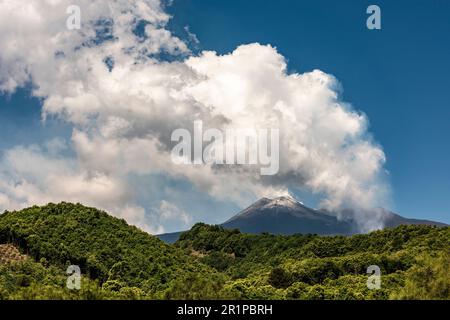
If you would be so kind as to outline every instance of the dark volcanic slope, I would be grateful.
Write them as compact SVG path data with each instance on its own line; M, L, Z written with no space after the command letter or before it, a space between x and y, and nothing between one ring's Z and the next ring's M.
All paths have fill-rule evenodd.
M333 216L317 210L314 210L305 206L291 197L280 197L272 200L264 197L223 224L224 228L238 228L241 232L252 233L259 233L266 232L276 234L282 234L286 235L298 233L314 233L323 235L346 234L352 234L356 232L353 224L343 221L339 221Z
M387 228L392 228L396 227L400 225L432 225L441 227L446 226L447 226L447 224L439 222L427 220L417 219L411 219L403 217L397 214L388 211L384 220L384 227Z
M316 210L306 207L300 202L289 196L284 196L273 199L263 198L259 200L230 219L221 225L228 229L238 229L242 232L256 234L265 232L275 234L288 235L298 233L304 234L309 233L323 235L351 235L359 232L355 222L348 220L338 220L334 213L321 210ZM409 219L383 209L377 209L383 211L384 217L384 227L391 228L401 225L421 224L428 225L445 226L446 224L427 220ZM172 243L176 241L182 232L159 235L158 237L165 242Z
M182 232L184 232L185 231L182 231L178 232L168 233L156 235L158 238L166 243L167 243L171 244L176 242L179 238Z

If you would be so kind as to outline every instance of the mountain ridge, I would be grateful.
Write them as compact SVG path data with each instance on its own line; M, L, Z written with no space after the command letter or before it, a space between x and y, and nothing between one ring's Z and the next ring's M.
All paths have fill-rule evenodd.
M308 207L290 195L273 198L264 197L258 200L246 208L242 210L220 225L226 229L238 229L242 232L251 234L268 233L284 235L289 235L299 233L305 234L334 235L350 235L362 233L356 221L352 219L338 219L336 213L320 209L313 209ZM384 228L393 228L400 225L421 224L427 225L446 226L445 223L427 220L415 219L409 219L385 209L379 207L377 213L381 215L381 220ZM157 237L166 242L171 243L177 240L182 232L174 232L158 235ZM347 209L346 214L350 216L354 213Z
M294 234L290 236L267 234L248 234L218 226L197 223L173 245L166 244L149 234L101 210L77 204L59 203L0 214L0 299L93 299L97 300L110 299L226 299L254 299L258 300L277 299L361 299L448 299L450 280L447 267L450 260L448 248L450 229L431 226L405 226L353 236L328 236ZM383 273L383 287L377 291L367 289L367 266L378 265ZM67 288L68 266L78 266L82 276L79 291ZM281 199L270 205L265 209L303 208L297 204Z

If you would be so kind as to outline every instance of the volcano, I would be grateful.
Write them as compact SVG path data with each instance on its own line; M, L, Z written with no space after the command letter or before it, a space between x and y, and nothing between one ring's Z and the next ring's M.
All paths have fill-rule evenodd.
M321 209L313 209L306 206L301 202L290 196L283 196L271 199L263 197L225 222L220 225L227 229L239 229L241 232L254 234L265 233L288 235L299 233L304 234L333 235L349 235L361 233L359 226L352 218L356 214L349 209L343 211L338 215L337 213ZM433 221L406 218L385 209L378 208L376 212L380 217L381 223L385 228L392 228L401 225L422 224L426 225L445 226L446 224ZM178 238L181 232L169 233L157 236L162 240L168 242L175 242ZM350 218L338 218L338 216L342 216Z

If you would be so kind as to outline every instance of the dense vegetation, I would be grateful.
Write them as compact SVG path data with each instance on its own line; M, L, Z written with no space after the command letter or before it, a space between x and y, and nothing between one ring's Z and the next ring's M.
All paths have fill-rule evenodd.
M104 212L77 204L60 203L0 214L0 244L13 244L30 258L0 263L0 299L194 299L225 298L248 299L450 299L450 276L447 269L450 264L450 229L427 226L403 226L393 229L373 232L365 235L327 237L311 235L276 236L267 234L257 235L243 234L236 230L225 230L221 227L198 224L182 235L175 245L168 245L119 219L111 217ZM70 265L80 265L83 275L81 290L66 289L66 268ZM372 264L381 268L381 289L369 290L366 284L368 278L367 269Z
M200 261L226 274L232 279L227 285L239 298L252 299L384 299L395 298L422 299L450 299L450 275L447 269L450 264L450 228L440 228L429 226L406 226L349 237L341 236L326 237L313 235L278 236L267 234L257 235L243 234L236 230L225 230L221 227L197 224L189 232L182 234L176 245L184 250L195 252ZM368 290L367 285L367 268L371 265L380 266L382 283L380 290Z
M104 289L117 292L131 292L130 297L157 298L170 298L174 297L187 298L216 298L218 293L217 289L225 279L211 268L197 261L177 248L167 245L158 239L134 227L128 225L125 221L110 216L104 212L77 204L62 203L57 205L52 204L42 207L33 207L17 212L7 212L0 216L0 243L13 243L40 265L28 263L22 268L14 266L12 273L20 273L24 270L34 269L31 276L38 288L42 273L48 271L49 277L59 283L54 267L60 270L60 275L67 278L64 272L69 265L78 265L87 277L96 281L97 285ZM178 296L180 287L187 288L183 285L190 281L194 287L198 285L197 291L183 292L183 296ZM40 270L45 265L53 266L47 270ZM5 285L0 281L0 287Z

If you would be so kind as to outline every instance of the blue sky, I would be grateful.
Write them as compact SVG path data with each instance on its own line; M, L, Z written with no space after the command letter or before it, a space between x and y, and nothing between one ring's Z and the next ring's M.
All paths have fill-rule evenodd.
M442 0L424 1L308 1L176 0L165 10L173 16L167 28L177 36L188 41L188 36L185 27L198 38L199 42L190 42L191 49L197 54L204 50L213 50L219 54L227 54L243 44L256 43L273 45L287 60L289 72L303 73L318 69L337 78L343 87L342 99L366 114L370 122L369 130L375 142L382 146L387 159L385 167L389 172L389 181L391 185L391 209L405 216L450 222L450 147L450 89L450 44L448 40L450 32L450 2ZM0 155L18 145L40 145L56 137L69 142L72 137L74 125L57 116L50 116L44 123L41 118L43 98L31 97L31 84L0 96ZM238 204L210 197L186 179L170 177L163 174L145 174L126 177L134 188L133 198L150 213L159 206L159 201L163 199L192 214L191 223L198 221L220 223L240 209ZM375 3L381 8L382 30L367 30L366 25L366 7ZM307 192L295 194L309 205L316 206L318 198ZM175 231L183 226L175 221L165 221L164 231Z

